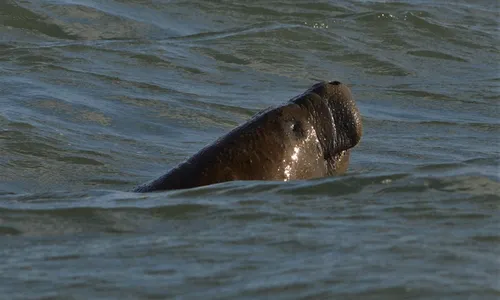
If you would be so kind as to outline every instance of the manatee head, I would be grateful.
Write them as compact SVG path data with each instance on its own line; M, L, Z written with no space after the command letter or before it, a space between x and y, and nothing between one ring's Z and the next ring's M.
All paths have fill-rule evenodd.
M292 99L278 109L278 116L285 121L284 132L291 132L292 139L288 139L293 146L285 150L283 171L291 170L294 174L285 174L285 178L298 179L318 177L343 173L347 170L350 154L350 149L357 145L362 135L362 127L361 116L348 87L340 82L334 81L329 83L323 82L314 85L304 93Z

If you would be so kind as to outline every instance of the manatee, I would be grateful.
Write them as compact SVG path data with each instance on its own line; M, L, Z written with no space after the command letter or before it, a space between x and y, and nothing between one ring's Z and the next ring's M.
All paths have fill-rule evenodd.
M357 145L362 135L362 126L361 117L349 88L338 81L317 83L300 95L279 106L262 111L175 167L159 178L135 188L134 192L147 192L190 188L214 184L228 181L245 180L287 181L331 176L344 173L348 167L351 148Z

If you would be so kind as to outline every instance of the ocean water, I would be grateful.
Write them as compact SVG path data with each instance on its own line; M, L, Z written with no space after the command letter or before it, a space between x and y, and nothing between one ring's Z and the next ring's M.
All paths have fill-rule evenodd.
M500 77L499 10L498 1L369 1L353 0L327 1L33 0L1 0L0 5L0 299L498 299L500 295ZM160 175L262 109L282 103L320 80L338 80L350 86L364 119L364 137L352 152L350 169L344 176L291 182L231 182L187 190L147 194L129 193L133 187Z

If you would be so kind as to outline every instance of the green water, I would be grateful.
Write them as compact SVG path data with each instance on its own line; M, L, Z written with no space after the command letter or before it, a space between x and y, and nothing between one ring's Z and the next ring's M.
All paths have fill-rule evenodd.
M270 1L8 0L0 2L0 299L498 299L500 295L500 187L499 56L498 5L495 1L347 1ZM135 186L158 176L259 111L288 100L319 80L339 80L350 86L364 119L364 137L352 153L350 170L345 176L293 182L232 182L189 190L150 194L128 193Z

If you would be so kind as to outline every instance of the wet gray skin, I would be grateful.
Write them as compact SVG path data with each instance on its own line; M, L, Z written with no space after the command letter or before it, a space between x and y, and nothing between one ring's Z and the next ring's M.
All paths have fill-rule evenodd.
M350 149L358 143L362 135L361 117L348 87L340 82L335 81L330 83L324 82L314 85L304 93L277 107L269 109L257 114L245 123L237 127L154 181L142 185L133 190L137 192L148 192L164 190L183 189L236 180L266 180L285 181L314 178L340 174L346 171L349 163Z

